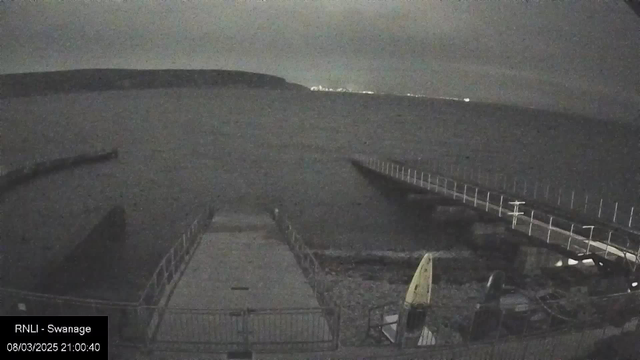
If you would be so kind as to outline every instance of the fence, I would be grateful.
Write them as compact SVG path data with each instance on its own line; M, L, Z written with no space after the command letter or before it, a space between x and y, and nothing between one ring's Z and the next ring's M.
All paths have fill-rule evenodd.
M328 323L338 321L339 312L332 312L330 318L325 308L273 309L244 309L200 310L178 309L169 308L164 310L163 321L152 343L153 349L165 351L192 351L211 352L256 350L264 352L281 351L293 352L298 351L323 351L336 349L338 344L338 336L329 328Z
M514 230L518 230L549 244L556 245L578 254L595 253L607 259L620 261L629 268L636 270L639 261L640 247L640 237L626 231L620 231L604 225L583 224L546 213L552 208L537 205L529 205L513 195L489 190L479 186L438 174L426 172L422 172L394 163L371 158L359 158L360 163L371 169L411 185L450 197L468 205L506 219L510 220Z
M208 227L214 215L214 208L209 204L206 209L191 225L188 229L178 240L161 261L144 289L138 304L142 306L154 306L159 304L162 296L170 285L178 278L200 240L204 230Z
M582 190L577 190L562 186L553 186L550 182L538 181L533 181L520 177L491 172L477 168L468 168L453 164L445 164L435 161L428 161L426 166L431 172L441 174L469 184L474 184L522 198L528 198L558 208L562 208L573 214L596 221L605 222L640 234L640 221L637 206L624 199L614 200L607 199L600 195Z
M207 205L205 211L197 217L188 229L178 240L161 261L144 290L138 303L142 316L141 320L147 324L146 333L147 343L152 340L153 335L160 323L166 302L171 291L186 268L187 264L199 242L204 232L209 225L214 215L214 210L212 205Z
M597 298L568 296L553 300L543 300L539 297L532 296L511 305L449 306L430 307L427 312L425 324L432 334L428 339L429 346L419 346L424 349L420 357L415 354L407 355L395 355L389 358L398 359L531 359L569 359L576 356L583 356L593 349L594 342L612 336L640 331L638 308L640 297L637 293L631 293ZM370 313L369 328L378 331L396 321L390 321L388 316L402 313L403 304L398 302L386 304L372 308ZM401 343L396 339L392 339L397 344Z
M598 330L583 330L583 331L559 333L529 338L511 338L488 343L484 343L437 348L430 350L408 352L378 356L356 357L340 357L346 360L384 359L405 360L528 360L557 359L578 360L582 357L586 356L592 351L594 344L605 336ZM611 354L605 359L618 360L634 359L638 357L618 357Z
M273 214L274 220L280 230L284 235L288 244L305 276L308 280L320 305L325 308L327 320L332 331L336 338L336 346L339 340L340 316L340 309L338 305L327 292L327 281L324 272L310 250L304 243L301 238L292 227L285 215L280 213L279 209L274 209Z
M140 300L134 303L124 302L115 302L59 296L0 288L0 314L15 315L109 315L110 339L118 343L141 345L147 345L158 321L158 304L167 288L178 278L203 231L208 225L213 215L213 208L209 204L206 209L192 224L187 231L172 248L159 265L144 291Z

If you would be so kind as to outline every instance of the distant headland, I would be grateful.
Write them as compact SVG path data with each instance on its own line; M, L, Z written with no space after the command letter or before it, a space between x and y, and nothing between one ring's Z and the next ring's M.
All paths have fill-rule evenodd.
M64 93L140 89L234 87L298 91L311 91L307 87L289 82L282 78L270 75L240 71L221 70L153 70L117 69L81 69L60 71L24 73L0 75L0 98L33 96Z

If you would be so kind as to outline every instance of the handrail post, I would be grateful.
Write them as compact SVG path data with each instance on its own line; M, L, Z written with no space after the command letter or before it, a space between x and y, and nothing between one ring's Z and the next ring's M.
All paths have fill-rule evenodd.
M598 218L602 217L601 216L603 201L602 197L600 200L598 215Z
M560 206L562 193L562 188L560 188L559 191L559 193L557 205Z
M500 200L499 216L500 218L501 216L503 204L503 197L505 196L501 195Z
M551 215L548 229L547 242L548 244L550 240L550 238L551 229L552 225L553 217Z
M424 172L421 172L420 185L422 187L424 187L424 183L423 185L424 182L423 180L424 178Z
M530 224L528 234L530 237L532 232L532 227L533 221L535 210L532 210L530 218Z
M548 182L546 189L545 196L545 200L548 200L549 193L550 189L550 185Z
M632 225L632 223L634 212L634 207L632 206L631 208L629 221L628 226L629 227L633 226Z
M485 211L488 212L489 210L490 194L489 190L488 192L487 190L486 206Z
M571 249L570 248L571 240L573 236L574 226L574 224L572 223L570 232L568 244L567 246L567 250Z
M618 206L618 202L616 202L615 205L613 218L613 222L615 225L616 221Z
M583 211L586 215L587 211L588 201L589 197L587 193L585 196L585 200L584 211Z
M475 192L474 203L474 207L477 207L477 201L478 189L476 186Z
M242 322L243 346L243 350L247 351L250 349L249 334L249 321L248 317L250 316L249 311L248 309L243 309L242 314Z
M587 254L589 252L592 240L593 230L594 230L594 226L584 226L581 228L590 228L590 233L587 250L586 249ZM625 256L624 254L626 261L626 253Z
M457 189L457 181L454 181L454 187L453 194L453 198L456 199Z
M576 190L572 190L571 197L570 209L573 210L574 201L575 191Z
M466 199L467 195L466 197L467 191L467 184L465 184L464 188L463 203L466 203Z
M608 235L607 246L605 252L605 260L607 255L608 255L608 251L611 239L612 231L609 231Z

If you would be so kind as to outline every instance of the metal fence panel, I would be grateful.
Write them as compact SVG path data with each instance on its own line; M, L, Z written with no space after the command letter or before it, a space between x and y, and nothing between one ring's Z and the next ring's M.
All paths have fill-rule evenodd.
M337 340L334 333L329 329L327 315L337 316L337 312L329 312L322 308L257 310L247 309L225 310L195 310L166 308L159 310L162 320L150 343L154 350L187 351L200 351L213 352L242 350L281 351L299 350L310 351L332 350L337 348Z

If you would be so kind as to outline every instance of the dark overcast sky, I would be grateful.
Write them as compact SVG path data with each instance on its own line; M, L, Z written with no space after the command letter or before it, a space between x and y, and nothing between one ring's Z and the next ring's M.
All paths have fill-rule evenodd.
M604 118L634 119L640 115L640 20L622 0L534 0L528 1L502 0L420 0L254 1L196 1L110 0L26 1L0 1L0 73L8 73L83 68L220 68L270 73L308 86L319 85L398 93L421 93L429 96L464 97L485 101L515 103L526 106L574 111Z

